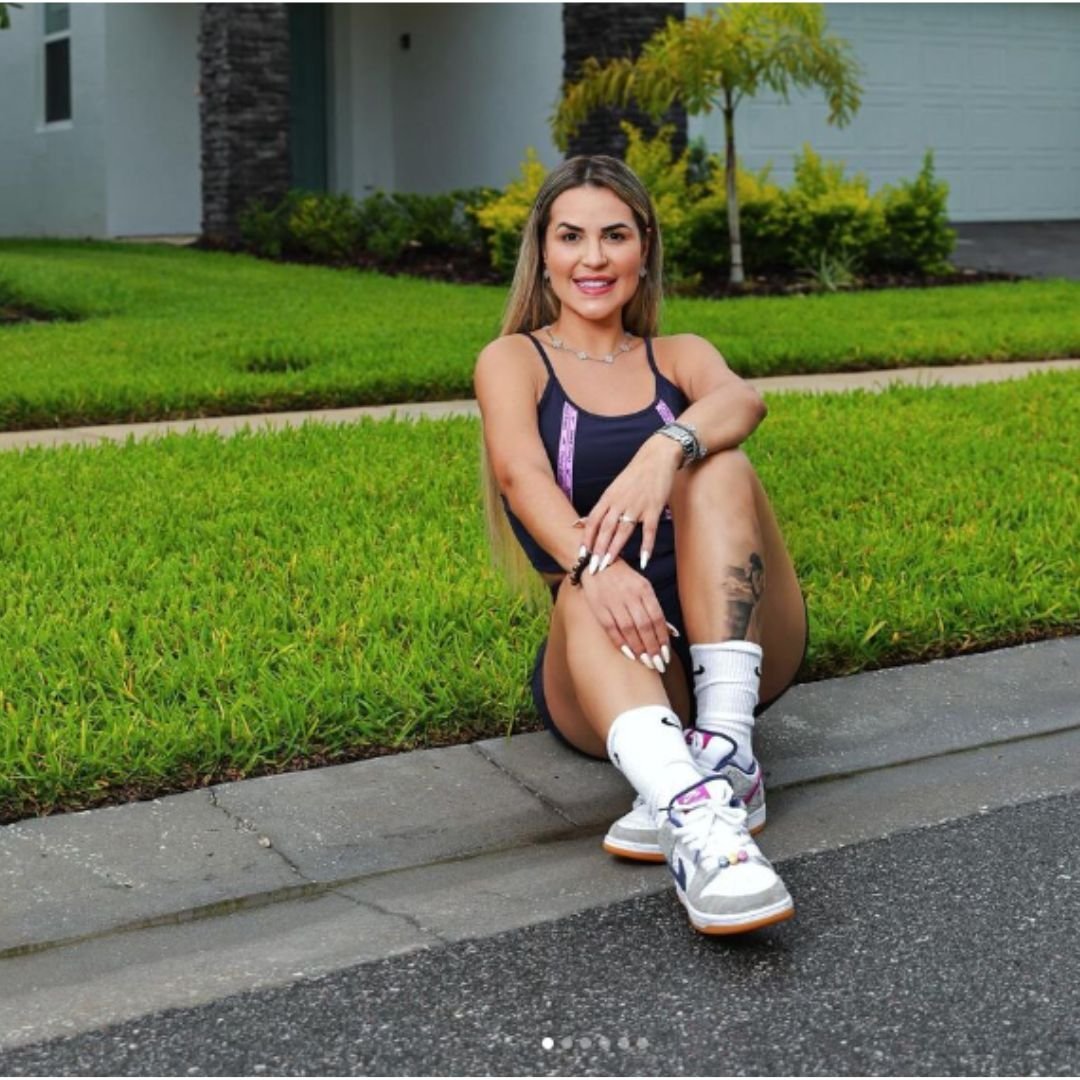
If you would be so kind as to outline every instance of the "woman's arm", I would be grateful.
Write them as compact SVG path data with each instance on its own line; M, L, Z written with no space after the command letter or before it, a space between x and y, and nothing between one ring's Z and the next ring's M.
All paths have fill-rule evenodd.
M498 485L513 511L529 533L563 567L569 569L576 563L582 542L581 531L573 526L578 514L556 482L538 430L537 413L538 386L532 366L514 338L504 337L491 343L479 354L474 373L474 386L481 413L486 450Z
M564 568L574 567L584 542L574 507L555 480L537 425L537 399L540 388L527 354L519 350L518 343L508 337L495 340L480 353L474 375L474 385L483 420L485 443L490 463L502 494L529 534ZM669 638L666 621L650 581L622 562L601 580L595 577L581 583L592 612L614 645L630 659L642 661L663 671Z
M679 423L693 426L702 445L709 453L738 446L748 438L767 415L767 407L760 395L752 386L731 370L720 353L710 342L695 334L681 334L670 339L673 352L675 382L686 395L690 404L675 421Z
M767 407L757 391L731 370L715 347L699 335L681 334L666 340L672 354L674 381L691 402L675 421L693 427L700 443L709 454L737 446L748 438L767 414ZM608 488L590 513L585 532L585 544L598 556L594 566L615 560L636 526L619 520L620 514L641 523L643 560L652 552L659 517L668 501L675 474L684 460L681 445L666 436L657 434L647 439L630 463Z

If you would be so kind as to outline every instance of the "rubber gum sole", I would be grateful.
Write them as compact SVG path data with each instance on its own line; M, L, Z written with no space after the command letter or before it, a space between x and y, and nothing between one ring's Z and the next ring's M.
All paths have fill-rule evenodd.
M619 846L616 841L609 841L606 837L603 843L603 850L609 854L632 861L652 863L661 863L665 861L665 857L658 847L650 849L637 850ZM750 835L755 836L765 830L765 821L753 828L749 829Z
M665 862L665 857L661 851L632 851L615 846L605 840L603 844L603 850L609 854L632 861L657 864Z
M708 935L731 935L749 932L790 919L795 915L794 904L775 912L761 916L751 921L734 925L702 925L694 921L694 916L688 912L691 926L700 933Z

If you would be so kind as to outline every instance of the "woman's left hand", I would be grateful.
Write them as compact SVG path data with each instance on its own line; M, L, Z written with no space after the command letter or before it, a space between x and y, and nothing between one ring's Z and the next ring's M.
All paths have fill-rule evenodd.
M645 567L654 547L658 523L669 501L676 472L682 460L682 450L678 443L663 437L647 440L624 469L610 484L582 523L584 529L583 544L593 555L588 572L597 573L615 560L639 524L642 528L641 569Z

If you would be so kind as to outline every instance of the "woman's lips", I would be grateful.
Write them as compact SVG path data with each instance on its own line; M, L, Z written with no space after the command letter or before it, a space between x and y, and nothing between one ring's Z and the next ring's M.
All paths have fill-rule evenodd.
M581 292L592 296L601 295L611 290L615 284L614 280L607 279L603 280L599 279L575 279L574 283Z

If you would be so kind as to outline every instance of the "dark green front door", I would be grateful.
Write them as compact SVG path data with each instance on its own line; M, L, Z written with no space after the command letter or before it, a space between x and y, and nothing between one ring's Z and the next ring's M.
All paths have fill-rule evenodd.
M326 16L324 4L289 4L290 58L290 161L292 186L308 190L325 191L327 186L326 60Z

